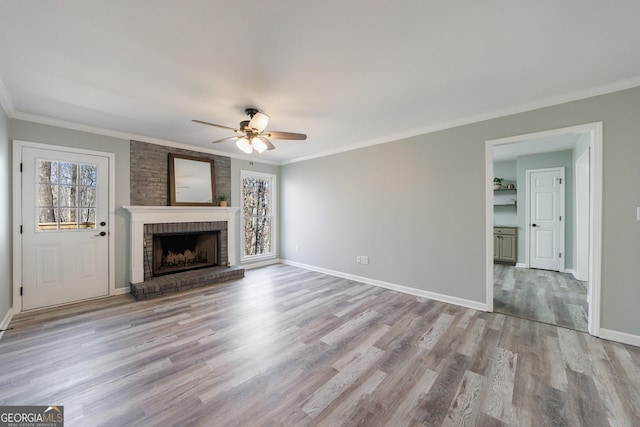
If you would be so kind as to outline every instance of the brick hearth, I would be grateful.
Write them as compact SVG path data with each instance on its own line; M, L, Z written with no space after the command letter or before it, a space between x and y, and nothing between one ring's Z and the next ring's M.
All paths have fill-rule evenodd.
M244 277L244 269L239 267L214 267L187 271L169 275L156 277L143 282L131 284L130 292L138 300L142 300L191 289L199 288L231 280L239 279Z

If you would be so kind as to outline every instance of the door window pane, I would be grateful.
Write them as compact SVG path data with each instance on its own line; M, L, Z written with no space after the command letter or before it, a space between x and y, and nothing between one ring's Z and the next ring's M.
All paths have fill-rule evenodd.
M80 208L80 217L79 228L88 229L96 229L96 221L95 217L96 213L96 210L92 208Z
M46 160L38 160L38 171L37 182L42 183L57 182L57 162L54 162Z
M96 229L96 209L97 165L72 162L57 161L38 159L37 163L36 180L38 187L36 193L36 207L38 219L37 230L43 231L52 230Z
M81 173L80 185L87 186L96 186L97 180L97 165L82 164L80 169Z
M63 162L59 162L59 184L77 184L77 173L78 165L75 163Z
M57 224L54 212L55 212L53 208L42 208L38 210L38 214L39 230L57 230Z
M48 206L52 207L56 205L54 199L57 200L57 195L58 191L57 189L57 185L47 184L38 184L38 198L40 206Z
M58 200L59 198L58 206L73 207L77 206L76 198L77 194L77 186L63 185L59 185L59 193Z
M79 207L95 207L96 203L96 187L81 187L80 192L80 196Z
M77 208L58 208L59 216L60 228L68 229L72 229L77 228Z

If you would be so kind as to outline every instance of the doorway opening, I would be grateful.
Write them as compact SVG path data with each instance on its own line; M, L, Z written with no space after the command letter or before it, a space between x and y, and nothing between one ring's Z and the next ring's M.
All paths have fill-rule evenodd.
M589 124L487 141L485 147L486 171L486 281L487 311L503 311L505 295L514 296L502 291L517 283L521 294L538 295L553 291L554 284L558 284L565 290L569 290L584 300L587 319L586 326L572 328L584 330L595 336L599 334L601 247L602 189L602 122ZM566 166L566 215L561 218L566 231L562 241L564 248L560 251L553 247L553 254L562 259L552 267L531 265L532 247L531 235L541 225L531 220L528 210L531 202L526 180L528 170ZM506 266L494 264L495 238L494 228L497 224L511 226L517 230L517 248L516 261ZM559 317L578 317L581 303L574 301L566 304L555 294L539 311L551 314L546 318L532 318L567 327L573 326L553 319ZM492 185L494 178L503 178L516 193L514 203L507 207L500 203ZM506 313L529 318L534 309L532 299L524 297L519 313ZM552 301L561 305L559 311L554 314L548 303ZM550 164L547 159L557 155L565 157ZM507 166L509 161L513 162L513 171L510 176ZM543 233L541 242L554 233ZM550 196L544 194L542 198L548 200ZM495 289L496 283L502 286Z

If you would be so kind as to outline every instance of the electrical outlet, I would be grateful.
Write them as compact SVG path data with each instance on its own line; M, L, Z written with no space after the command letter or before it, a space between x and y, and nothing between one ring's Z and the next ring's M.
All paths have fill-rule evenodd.
M356 256L356 261L357 263L361 263L361 256L357 255L359 256Z
M369 260L368 256L361 256L361 263L367 265L365 264L369 264Z
M300 245L297 245L296 248L296 252L300 252Z

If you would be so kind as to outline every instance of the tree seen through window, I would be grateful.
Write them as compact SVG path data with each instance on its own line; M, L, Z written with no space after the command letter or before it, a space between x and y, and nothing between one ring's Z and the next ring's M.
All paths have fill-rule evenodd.
M273 215L272 211L273 195L273 179L270 177L249 175L243 176L242 183L242 208L244 224L243 236L244 238L244 256L252 256L270 254L272 251L272 225Z
M37 177L38 187L36 204L38 211L38 230L85 229L96 229L96 203L97 165L69 162L45 160L38 160Z

